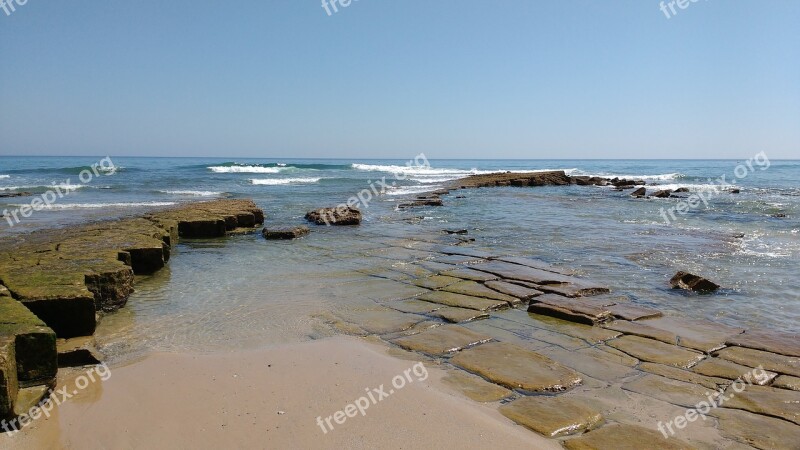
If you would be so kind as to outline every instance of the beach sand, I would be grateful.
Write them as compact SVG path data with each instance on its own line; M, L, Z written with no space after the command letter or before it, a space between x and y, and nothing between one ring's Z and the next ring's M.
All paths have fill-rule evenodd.
M364 416L357 414L324 434L316 419L319 415L324 419L365 394L365 390L384 386L387 394L392 387L392 379L417 363L413 360L389 356L387 348L353 337L336 337L304 343L223 354L154 354L125 366L113 368L107 381L94 383L55 409L50 418L41 418L20 434L0 437L0 447L13 449L76 448L400 448L438 447L561 448L558 444L515 425L498 413L495 407L472 401L441 384L445 371L426 361L427 379L420 370L409 375L413 381L367 409ZM69 379L60 379L59 385L75 386Z

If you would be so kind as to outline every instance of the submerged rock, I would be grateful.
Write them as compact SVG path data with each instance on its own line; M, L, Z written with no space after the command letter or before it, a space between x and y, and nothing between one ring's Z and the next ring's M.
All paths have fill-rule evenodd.
M583 401L562 397L538 396L534 397L524 397L502 406L498 409L502 414L515 422L543 435L552 438L574 434L579 434L597 428L604 420L601 414L585 405Z
M631 193L630 195L633 197L638 198L642 198L646 196L646 188L642 187L638 188Z
M261 231L264 238L268 240L286 240L297 239L310 233L310 229L305 226L296 226L298 227L286 228L270 228L272 229L265 228Z
M668 189L664 189L666 190L662 190L656 191L653 195L653 197L660 198L669 198L673 191Z
M671 286L675 289L680 289L703 293L711 293L719 289L720 286L702 277L685 272L679 271L670 281Z
M12 192L10 193L0 193L0 198L13 198L33 195L32 193L28 192Z
M455 365L477 374L487 379L510 389L520 389L531 392L557 392L567 390L581 384L583 380L578 373L538 353L512 344L501 342L492 342L459 352L451 361Z
M321 208L307 213L305 219L318 225L336 225L340 226L359 225L362 220L362 213L358 208L346 206L341 206L330 208Z

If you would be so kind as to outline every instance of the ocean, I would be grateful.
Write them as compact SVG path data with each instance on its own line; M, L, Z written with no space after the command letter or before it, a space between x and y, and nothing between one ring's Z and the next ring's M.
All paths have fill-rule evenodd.
M602 282L639 305L654 307L677 317L703 318L735 326L797 332L800 328L800 186L800 161L770 161L763 156L749 161L717 160L431 160L423 167L406 160L332 159L162 158L111 157L115 170L90 170L105 157L0 157L0 194L25 191L40 197L57 186L63 195L17 222L8 214L36 197L0 198L0 238L99 220L140 214L151 209L216 198L252 198L267 214L266 226L300 225L307 210L340 204L356 195L365 220L357 229L316 227L310 236L294 242L267 242L258 235L235 236L223 241L186 241L180 245L167 270L137 280L137 289L124 309L104 317L96 336L106 350L126 355L148 350L218 350L316 338L326 334L314 316L361 303L354 300L373 294L353 278L352 269L370 258L361 250L374 248L374 236L435 235L445 229L467 229L475 248L534 257L578 270L578 274ZM649 190L686 188L705 197L691 206L687 198L637 199L624 192L601 186L503 187L465 190L445 196L445 206L397 210L398 203L468 174L562 169L569 174L644 179ZM694 272L723 286L714 296L687 295L669 288L668 280L679 270ZM719 187L722 177L740 191L732 194L733 186Z

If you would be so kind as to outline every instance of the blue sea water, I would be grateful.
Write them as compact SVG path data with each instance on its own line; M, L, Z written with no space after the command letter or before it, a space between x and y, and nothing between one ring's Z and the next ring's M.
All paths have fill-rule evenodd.
M419 224L405 226L406 233L433 233L445 228L466 228L476 240L475 247L511 254L528 255L577 269L581 275L602 281L640 304L685 317L706 318L730 325L800 331L800 161L758 159L751 161L716 160L430 160L430 167L409 166L409 160L186 158L111 158L117 170L102 172L83 185L78 174L104 157L0 157L0 193L25 191L40 195L55 185L71 184L79 187L11 228L7 218L0 222L0 237L133 214L187 202L218 198L253 198L266 212L268 225L299 225L308 209L339 204L362 192L365 230L377 230L414 215L424 218ZM136 322L140 333L157 348L189 346L196 341L196 332L175 333L175 322L158 325L165 314L187 313L184 330L225 328L227 324L209 311L225 311L229 318L261 324L279 316L282 323L301 320L286 310L301 303L311 309L312 299L289 301L291 289L285 291L286 276L314 259L319 242L333 239L344 247L358 245L359 235L340 230L321 230L291 245L268 245L254 236L235 238L223 247L188 243L192 256L172 260L170 272L142 282L125 310L106 322L121 330ZM666 223L663 212L678 206L682 199L636 199L608 187L582 186L526 188L504 187L460 191L445 198L445 206L399 211L397 203L472 173L533 170L560 169L570 174L645 179L649 190L688 188L692 194L718 184L721 176L741 190L737 195L726 188ZM685 295L669 289L668 279L679 269L701 274L724 286L716 296ZM263 341L269 327L259 325L243 335L230 333L232 341ZM30 202L31 197L0 198L0 213ZM372 188L386 183L387 191L377 196ZM259 295L238 295L227 304L232 292L251 292Z

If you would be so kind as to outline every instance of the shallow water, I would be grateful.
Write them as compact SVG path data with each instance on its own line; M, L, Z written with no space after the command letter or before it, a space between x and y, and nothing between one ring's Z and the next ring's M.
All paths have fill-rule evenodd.
M431 161L433 168L407 168L404 161L260 160L233 161L200 159L113 158L119 169L114 175L102 175L10 229L3 223L1 234L12 234L141 212L157 206L226 196L254 198L267 214L267 226L299 224L307 209L341 203L384 176L396 183L387 193L371 200L365 210L365 223L359 228L316 228L309 237L293 242L266 242L258 235L235 236L222 241L188 241L181 243L167 269L151 277L140 277L126 308L103 318L96 337L106 352L126 356L149 350L221 350L307 340L331 333L314 315L327 311L368 307L374 299L401 298L412 291L406 286L353 272L387 256L403 265L426 254L387 246L389 239L436 241L444 228L465 228L476 241L473 247L503 254L529 255L577 270L580 275L602 282L638 303L681 316L702 317L731 325L797 332L800 315L800 250L799 231L800 193L795 183L800 176L800 162L772 161L767 170L756 169L739 181L741 194L722 193L667 226L660 210L677 205L679 199L632 199L625 193L599 187L492 188L460 191L445 197L445 207L395 211L396 202L470 173L504 170L568 169L570 173L645 177L660 187L697 189L724 174L731 180L737 161ZM37 193L76 174L100 158L0 158L0 192L11 192L16 187ZM669 289L668 280L678 270L694 271L723 285L723 291L713 296L685 295ZM3 199L0 209L14 208L26 198ZM403 220L414 216L425 217L416 225ZM406 179L398 181L392 171L401 171Z

